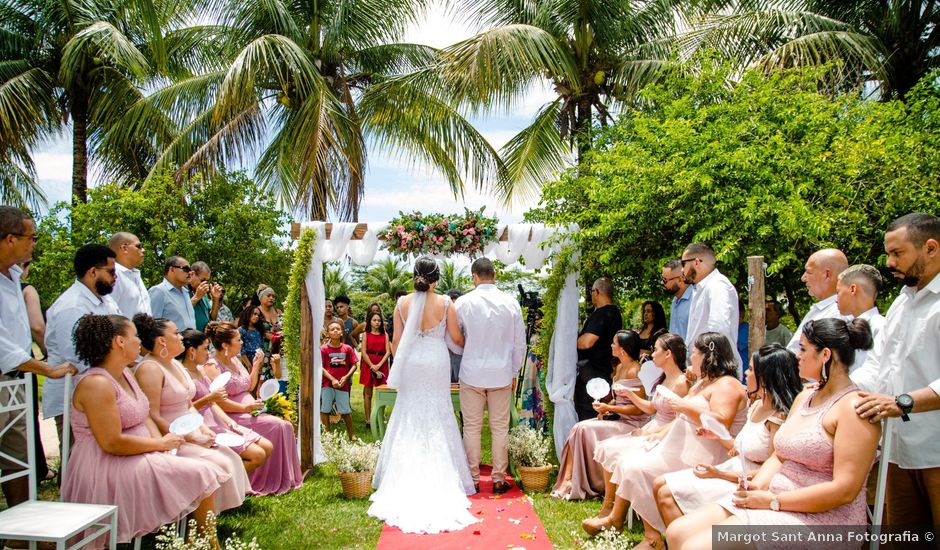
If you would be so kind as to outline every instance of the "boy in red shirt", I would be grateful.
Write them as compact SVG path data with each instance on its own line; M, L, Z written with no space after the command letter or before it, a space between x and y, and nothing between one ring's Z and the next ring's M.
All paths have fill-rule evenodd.
M321 386L321 406L320 413L322 426L329 426L329 415L335 405L337 411L341 416L346 426L349 439L353 439L353 427L351 415L350 396L351 378L356 369L359 360L354 349L343 342L345 331L342 321L334 320L329 323L327 327L328 341L320 347L323 367L323 374Z

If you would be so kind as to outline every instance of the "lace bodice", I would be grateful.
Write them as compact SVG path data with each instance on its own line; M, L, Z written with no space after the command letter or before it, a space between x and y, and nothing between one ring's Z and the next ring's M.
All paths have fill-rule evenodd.
M805 400L796 411L791 410L788 419L777 432L774 439L775 452L782 460L796 462L811 470L831 475L833 470L834 458L833 444L823 425L823 419L832 406L848 393L858 389L852 384L838 392L828 400L819 404L811 404L818 394L818 390L814 392Z
M133 390L134 396L129 395L111 376L105 369L98 367L92 367L77 378L76 386L85 378L92 375L102 375L110 382L116 393L116 402L120 416L121 426L123 432L143 424L149 416L150 403L146 396L140 389L134 377L130 375L127 370L123 371L123 376ZM70 423L77 440L93 438L86 414L72 405Z
M421 338L435 337L440 338L444 338L446 330L446 324L448 308L451 306L451 299L447 296L440 296L444 301L444 314L440 322L435 326L428 329L418 329L417 335ZM407 321L401 309L399 309L403 324Z

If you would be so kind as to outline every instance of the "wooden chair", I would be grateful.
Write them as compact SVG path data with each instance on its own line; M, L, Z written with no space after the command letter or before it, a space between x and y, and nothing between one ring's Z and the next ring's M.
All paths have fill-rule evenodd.
M0 538L29 541L31 549L35 549L38 542L53 542L58 550L79 548L107 534L110 550L117 549L117 506L107 505L38 501L36 491L36 460L45 458L35 456L34 445L36 435L32 418L32 380L30 376L19 380L0 380L0 412L9 412L14 414L7 424L0 427L0 437L18 422L25 422L27 434L27 458L25 462L19 458L0 452L2 458L25 468L0 475L0 483L24 477L28 478L29 500L0 513ZM70 544L69 540L84 534L80 540ZM62 479L65 474L65 461L63 456ZM70 384L71 375L67 375L66 386Z

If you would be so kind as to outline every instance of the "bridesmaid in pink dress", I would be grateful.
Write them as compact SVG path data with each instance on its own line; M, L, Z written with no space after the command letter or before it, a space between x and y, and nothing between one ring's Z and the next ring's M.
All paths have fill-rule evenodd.
M205 425L216 434L231 433L244 438L245 444L229 447L241 456L246 470L249 474L262 465L272 453L273 447L269 441L250 429L241 426L233 420L219 407L218 402L227 398L228 395L224 388L213 391L209 389L210 382L202 366L209 360L208 338L203 332L193 329L186 329L181 334L184 348L184 352L177 357L191 378L196 388L193 405L203 416Z
M649 422L650 416L626 397L615 394L614 403L594 403L599 418L578 422L570 431L562 452L560 473L550 496L570 500L581 500L602 495L605 487L603 469L599 463L594 461L594 452L599 443L612 437L629 434ZM634 395L645 401L646 395L639 377L640 336L634 331L621 330L615 334L612 344L613 356L620 360L612 378L616 382L634 389ZM613 419L603 419L610 412L618 416Z
M674 332L659 336L654 344L652 354L652 361L663 370L663 375L654 383L652 400L641 399L630 390L622 390L636 406L645 412L654 413L653 419L641 428L633 431L628 435L614 437L601 442L596 446L593 460L602 467L605 486L603 504L596 517L605 518L612 511L615 500L616 485L610 482L612 472L621 458L644 455L661 441L673 426L676 415L668 401L658 389L665 388L680 396L685 396L689 390L689 383L685 376L686 356L686 347L682 338Z
M162 435L149 416L149 402L126 367L138 358L141 346L134 325L122 315L85 315L77 323L74 335L78 357L92 367L77 379L71 406L71 425L75 439L69 458L67 473L62 485L64 501L115 505L119 506L117 542L126 543L190 513L203 529L207 529L207 513L213 510L215 492L231 476L206 461L166 453L180 447L184 438L173 434ZM104 541L98 541L98 547L104 548Z
M273 446L273 452L264 465L252 472L250 476L252 489L259 494L266 495L282 494L301 486L303 480L293 428L290 422L265 413L251 414L263 408L263 403L248 392L257 385L259 370L264 358L263 352L259 349L252 364L251 372L246 372L239 358L241 350L241 337L233 324L225 322L210 322L205 329L215 349L215 356L204 365L204 370L210 379L214 379L227 370L232 376L225 388L229 398L219 401L220 407L241 426L251 429L271 442Z
M197 412L192 403L192 399L195 394L195 386L181 365L173 358L183 351L182 340L173 322L165 319L155 319L146 314L137 314L133 319L144 348L148 353L135 369L135 378L150 402L150 416L162 434L169 432L169 426L176 419L186 414ZM239 456L226 446L213 446L215 435L207 426L202 425L194 432L184 437L188 441L179 448L178 455L206 460L232 475L216 494L216 513L239 507L244 500L246 493L251 489L247 474Z
M683 549L711 548L712 527L716 525L866 525L867 513L865 486L881 434L881 424L872 424L857 415L853 402L859 399L857 388L848 376L848 367L854 363L856 349L871 349L872 338L867 321L858 319L847 322L834 317L807 322L800 337L799 369L801 377L819 380L818 385L808 388L797 396L790 414L775 436L775 453L762 466L747 490L740 489L732 496L674 521L666 532L670 548ZM770 539L756 544L760 548L784 547L787 543ZM827 541L826 548L859 547L857 542L844 546Z
M641 457L621 458L611 475L611 482L617 485L614 508L606 518L591 518L582 523L584 530L593 535L606 528L621 530L630 504L644 522L645 540L635 548L660 548L664 546L661 534L665 529L653 496L652 483L658 476L690 467L699 463L716 464L728 455L718 441L700 435L700 415L707 412L724 425L734 436L746 422L747 408L747 397L745 389L738 379L732 346L726 337L718 333L707 332L698 336L692 347L690 358L693 372L700 379L685 398L671 398L670 403L678 415L673 427L659 445Z

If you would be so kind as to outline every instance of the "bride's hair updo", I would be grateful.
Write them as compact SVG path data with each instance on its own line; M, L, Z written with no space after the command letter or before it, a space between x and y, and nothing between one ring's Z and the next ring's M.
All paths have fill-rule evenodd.
M431 284L437 282L440 277L440 270L435 260L428 256L422 256L415 261L413 283L415 290L423 292L429 290Z

